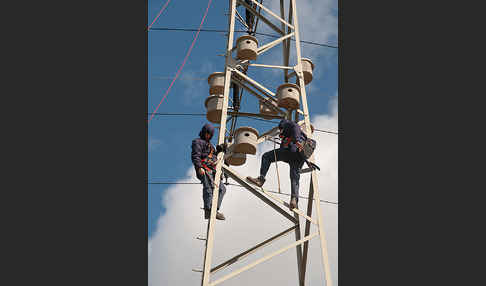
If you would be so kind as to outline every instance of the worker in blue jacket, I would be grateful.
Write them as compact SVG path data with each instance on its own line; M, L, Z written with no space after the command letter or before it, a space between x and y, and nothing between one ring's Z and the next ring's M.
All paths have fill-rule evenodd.
M199 138L194 139L192 142L192 146L191 159L194 165L196 171L196 175L203 185L203 198L205 215L205 219L209 219L210 215L212 201L215 176L215 170L218 152L226 152L226 144L221 144L215 147L211 143L210 141L213 136L215 128L209 123L203 126L199 134ZM220 210L221 203L226 191L226 189L222 181L222 176L219 185L219 192L217 210ZM225 220L225 216L218 211L216 215L216 219L221 220Z
M284 119L280 121L278 126L280 133L281 143L279 149L269 151L263 154L260 171L260 176L256 178L247 177L247 180L260 187L264 184L266 175L270 166L270 164L276 161L283 161L289 164L290 170L291 192L290 209L297 208L298 204L299 189L300 171L305 161L299 152L302 151L302 146L307 138L298 124L292 121Z
M249 10L245 8L245 21L248 27L247 33L250 35L255 35L255 31L253 31L254 19L255 18L254 14L249 11ZM256 3L255 5L251 0L245 0L246 5L247 4L254 9L258 8L257 7ZM237 3L237 6L235 7L238 7L242 4Z

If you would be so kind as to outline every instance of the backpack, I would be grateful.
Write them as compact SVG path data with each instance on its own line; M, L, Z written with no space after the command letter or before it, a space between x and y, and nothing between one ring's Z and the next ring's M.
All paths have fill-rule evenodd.
M309 159L312 155L316 147L316 142L314 139L308 138L306 137L305 141L303 143L303 148L301 152L300 152L302 156L306 159Z

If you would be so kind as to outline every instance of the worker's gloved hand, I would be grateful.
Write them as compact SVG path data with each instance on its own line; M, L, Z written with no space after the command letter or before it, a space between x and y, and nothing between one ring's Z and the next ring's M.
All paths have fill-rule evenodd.
M199 168L198 172L199 174L199 175L203 176L205 174L205 170L203 168Z
M302 152L303 148L303 143L298 141L298 142L295 143L296 146L299 152Z
M222 152L226 153L227 151L227 143L222 143L224 144L217 145L216 148L217 152Z

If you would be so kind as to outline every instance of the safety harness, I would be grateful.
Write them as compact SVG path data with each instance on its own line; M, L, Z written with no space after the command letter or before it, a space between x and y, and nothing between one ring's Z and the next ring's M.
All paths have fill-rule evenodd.
M284 136L280 134L279 137L280 137L282 141L280 142L282 142L281 145L286 148L291 143L292 139L291 137L284 137Z
M208 155L208 156L201 160L201 164L206 171L210 172L214 171L215 163L213 159L213 154L214 150L212 146L210 146L211 149L209 154Z
M308 161L308 159L312 154L313 153L316 146L316 141L313 139L309 138L304 134L305 139L302 146L302 150L299 150L298 154L302 157L302 159L306 162L310 169L315 169L320 170L320 169L317 165L313 163ZM285 147L286 147L292 142L292 138L288 137L284 137L281 133L279 136L281 139L281 145Z

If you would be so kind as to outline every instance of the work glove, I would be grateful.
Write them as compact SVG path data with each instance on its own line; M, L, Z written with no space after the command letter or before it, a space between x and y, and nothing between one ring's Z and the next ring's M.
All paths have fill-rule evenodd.
M299 141L295 143L296 146L299 152L302 152L303 148L303 142L299 142Z
M223 144L218 145L217 144L216 149L218 153L221 152L222 152L226 153L227 149L227 143L223 143Z

